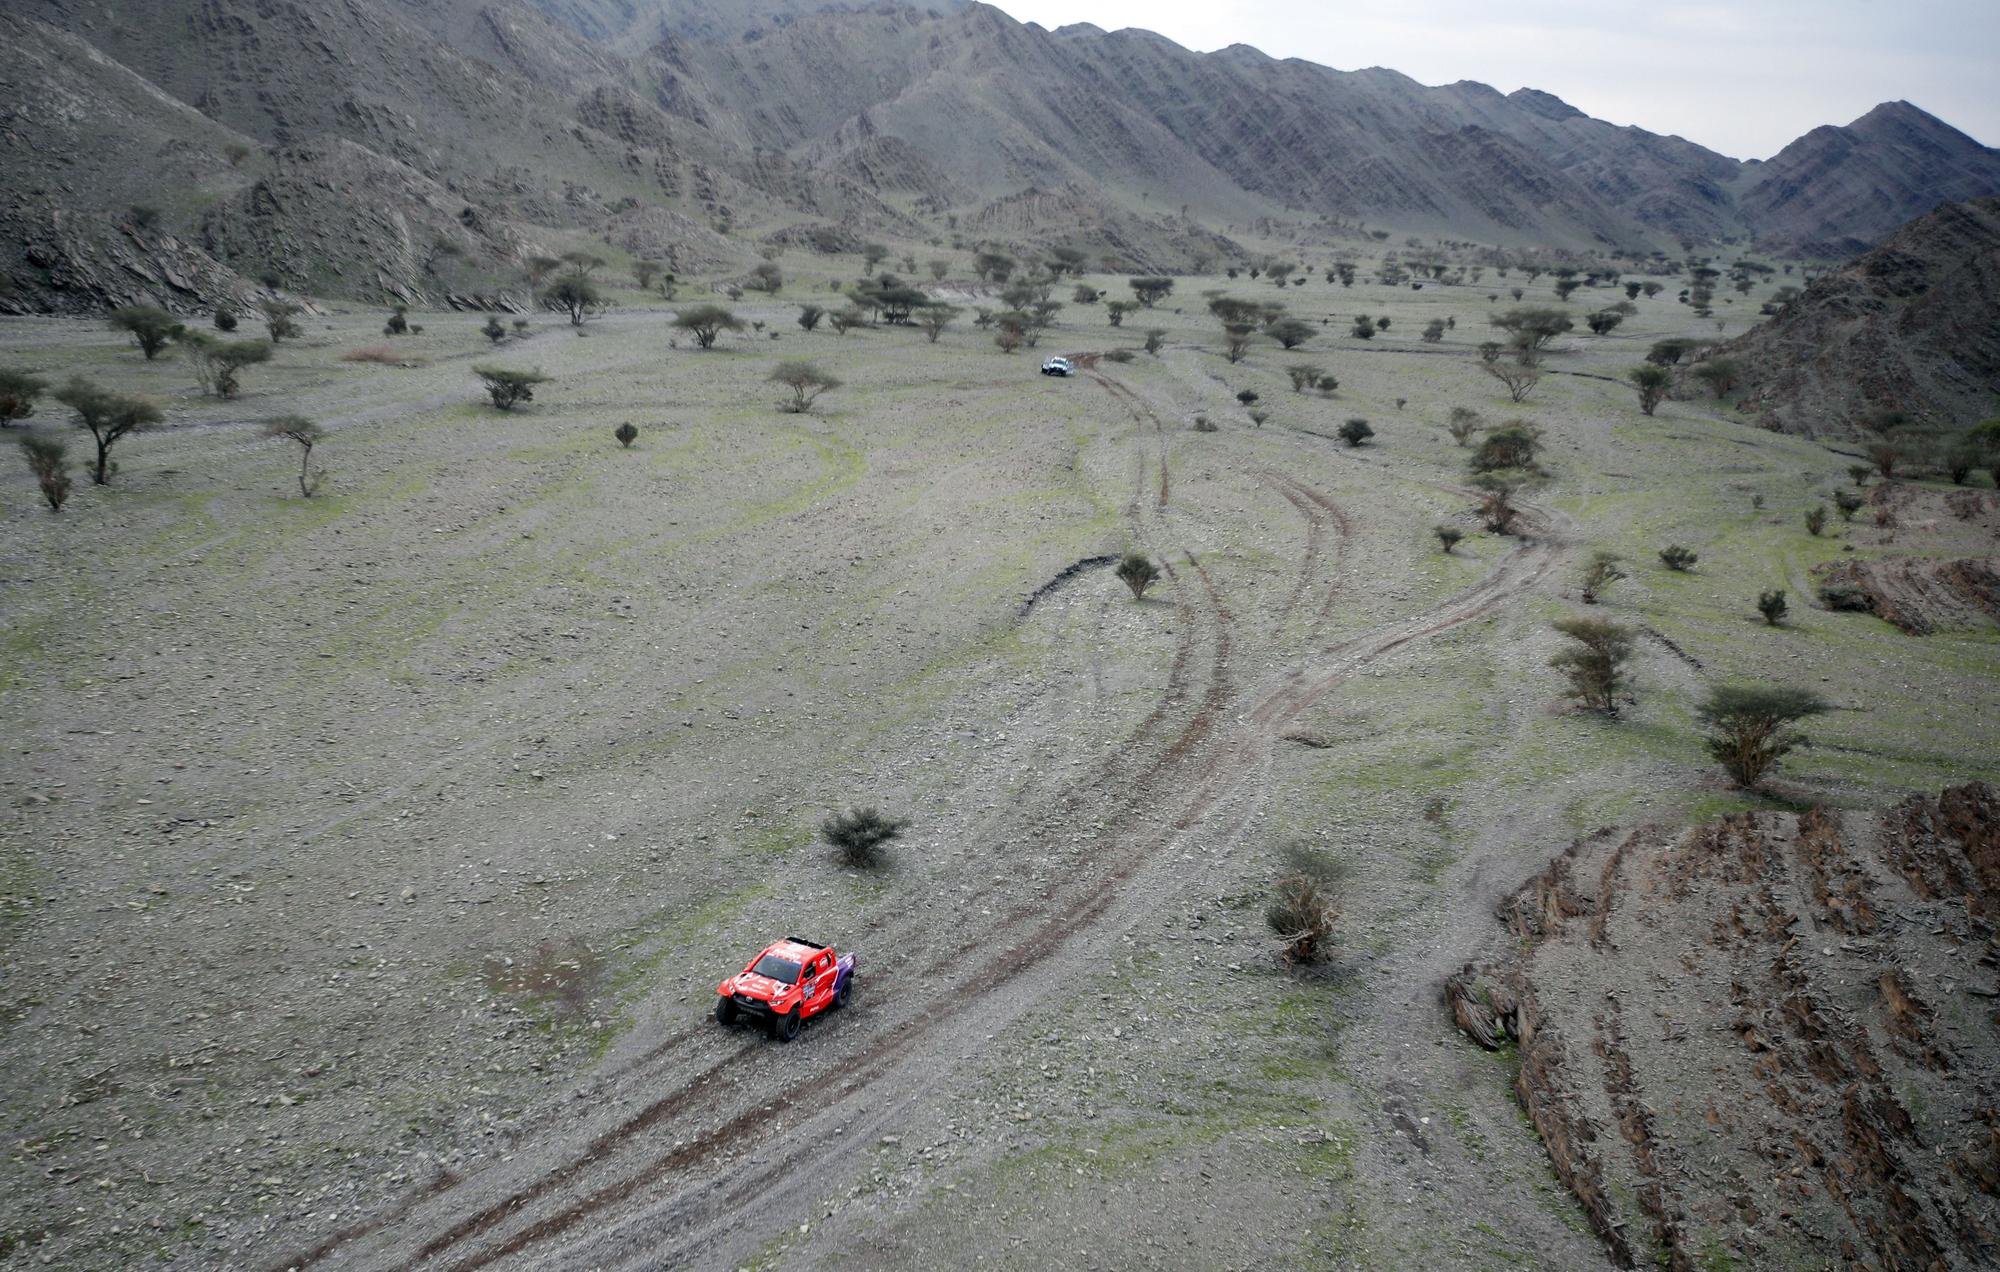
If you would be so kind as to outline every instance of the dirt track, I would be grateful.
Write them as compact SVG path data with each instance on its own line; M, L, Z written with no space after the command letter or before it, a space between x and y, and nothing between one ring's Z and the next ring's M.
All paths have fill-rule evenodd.
M1159 473L1157 503L1134 499L1134 538L1166 561L1182 637L1158 705L1088 777L1050 793L1034 824L1094 821L1109 828L1083 845L1089 870L963 937L955 977L909 974L907 953L872 958L865 968L866 1015L820 1028L810 1054L702 1032L665 1039L640 1063L610 1077L593 1097L593 1106L641 1106L610 1124L542 1132L571 1148L554 1153L539 1142L525 1172L497 1166L471 1178L429 1185L392 1213L309 1250L276 1258L272 1266L440 1267L462 1272L519 1260L579 1266L722 1266L753 1252L770 1234L742 1223L742 1208L752 1199L784 1214L865 1152L906 1107L976 1051L978 1030L996 1031L1077 979L1108 941L1151 907L1165 880L1147 868L1197 833L1211 842L1238 834L1257 798L1256 781L1282 728L1377 657L1480 617L1545 578L1561 546L1543 533L1510 550L1480 584L1438 606L1316 651L1268 689L1239 689L1229 667L1241 626L1195 553L1176 542L1168 507L1166 424L1134 391L1099 369L1088 375L1141 422L1134 441L1136 471ZM1339 595L1341 546L1352 531L1335 501L1298 481L1273 475L1270 479L1308 522L1297 587L1322 589L1321 616ZM914 930L871 933L870 945L895 952L912 949ZM641 1097L669 1074L676 1085L669 1094ZM1322 538L1335 537L1330 572ZM784 1152L756 1155L775 1140Z

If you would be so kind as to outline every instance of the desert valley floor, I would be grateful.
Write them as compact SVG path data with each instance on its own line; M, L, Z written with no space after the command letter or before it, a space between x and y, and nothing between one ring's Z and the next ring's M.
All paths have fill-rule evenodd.
M1 471L0 1062L9 1078L0 1173L0 1264L99 1268L1212 1267L1602 1267L1605 1250L1514 1099L1512 1054L1482 1052L1452 1027L1444 979L1516 943L1495 908L1576 840L1757 810L1869 808L2000 774L2000 640L1991 626L1923 634L1814 605L1815 568L1846 559L1991 555L2000 509L1990 485L1910 481L1817 537L1803 523L1864 460L1694 397L1642 415L1624 376L1656 338L1705 330L1669 292L1608 336L1559 339L1537 392L1516 406L1479 367L1490 287L1294 286L1284 300L1323 334L1228 364L1200 291L1263 297L1269 284L1193 279L1119 328L1073 304L1036 348L1009 357L964 319L931 344L915 328L802 333L791 320L826 280L793 263L789 291L735 306L761 324L702 352L639 292L578 331L547 313L494 349L471 314L412 314L423 333L385 341L380 311L332 303L227 403L199 396L183 364L81 319L0 323L7 362L161 397L170 426L121 442L116 480L49 514L17 463ZM785 1046L713 1023L714 984L769 939L796 932L858 953L858 1000ZM1705 686L1741 679L1806 686L1832 703L1765 795L1734 790L1705 754L1691 711ZM1550 661L1587 557L1615 551L1628 571L1593 610L1641 632L1633 700L1615 720L1571 709ZM1526 490L1519 535L1482 533L1462 450L1442 427L1454 405L1541 428L1547 477ZM1346 863L1337 952L1318 969L1286 970L1263 918L1282 850L1304 842ZM815 836L821 817L855 803L911 819L880 871L843 870ZM1637 976L1623 1004L1637 1063L1672 1067L1679 983ZM297 496L297 452L258 426L295 410L326 427L324 494ZM778 411L777 357L811 357L846 382L806 415ZM494 361L554 377L511 413L486 405L470 367ZM1697 1215L1688 1249L1760 1250L1756 1219ZM1136 602L1109 567L1135 547L1166 573ZM1339 377L1334 395L1294 392L1285 368L1309 361ZM1992 1009L1948 978L1923 992L1950 1011ZM1766 626L1755 601L1768 588L1791 596L1786 625ZM1353 312L1393 318L1372 342L1345 335ZM388 343L400 365L342 361L344 351ZM1072 380L1035 374L1050 353L1083 358ZM1809 934L1834 982L1849 947ZM1691 573L1658 565L1669 542L1700 552ZM1165 347L1112 361L1156 325ZM1339 440L1348 418L1372 423L1369 445Z

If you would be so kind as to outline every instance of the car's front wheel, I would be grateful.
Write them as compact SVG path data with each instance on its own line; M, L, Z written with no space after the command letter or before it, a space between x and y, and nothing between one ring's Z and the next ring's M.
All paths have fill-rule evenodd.
M781 1042L789 1042L797 1036L800 1026L800 1012L796 1010L779 1015L774 1015L771 1019L769 1027L770 1036Z
M731 998L724 996L719 996L714 1012L715 1019L724 1026L731 1026L736 1023L739 1013L737 1006Z

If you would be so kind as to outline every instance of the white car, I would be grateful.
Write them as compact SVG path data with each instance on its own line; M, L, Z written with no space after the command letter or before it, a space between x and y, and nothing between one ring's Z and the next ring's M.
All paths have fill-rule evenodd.
M1041 374L1048 376L1061 376L1066 377L1074 374L1075 367L1072 361L1068 358L1057 356L1047 360L1041 367Z

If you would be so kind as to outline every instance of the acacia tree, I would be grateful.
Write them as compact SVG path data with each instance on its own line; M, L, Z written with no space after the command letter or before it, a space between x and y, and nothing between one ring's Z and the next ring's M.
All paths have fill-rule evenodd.
M1573 617L1557 620L1552 626L1573 642L1553 655L1549 664L1562 672L1570 684L1565 694L1579 701L1585 708L1616 717L1619 695L1628 685L1626 668L1631 657L1634 635L1632 629L1599 618Z
M788 413L802 413L810 409L819 395L841 386L841 381L809 361L799 360L788 360L779 363L767 378L771 382L780 383L792 390L793 398L780 404L780 408Z
M1278 341L1283 348L1291 350L1311 339L1316 332L1311 325L1299 319L1287 319L1274 323L1267 328L1267 334Z
M302 334L302 328L296 319L304 307L296 302L278 299L269 299L258 303L265 320L269 339L274 345L287 338L296 338Z
M1539 383L1542 373L1534 367L1509 364L1495 360L1489 361L1481 360L1482 369L1502 384L1513 402L1520 403L1530 396Z
M783 284L782 272L779 266L773 262L765 261L754 268L750 279L745 285L751 289L774 295L780 290Z
M664 263L654 260L640 260L633 263L633 275L638 288L643 291L649 291L653 283L664 271Z
M1663 367L1649 363L1632 368L1628 373L1628 378L1637 391L1641 411L1648 416L1652 416L1657 406L1666 396L1671 383L1671 374Z
M930 343L935 343L943 332L961 313L960 308L941 302L931 302L918 306L916 312L916 323L924 330Z
M1174 282L1173 278L1154 276L1130 278L1129 284L1139 303L1146 308L1152 308L1173 291Z
M1782 757L1807 741L1790 728L1800 720L1827 711L1827 704L1811 691L1781 686L1717 686L1696 710L1696 716L1707 728L1706 747L1735 782L1747 789L1755 789Z
M540 300L545 308L567 313L572 326L582 326L586 320L606 307L608 302L593 281L581 271L562 275L541 295Z
M1543 306L1516 307L1489 319L1490 324L1508 333L1510 346L1515 350L1517 361L1524 366L1533 366L1540 353L1558 336L1572 329L1572 320L1562 310Z
M813 304L804 304L796 321L801 330L807 333L813 332L825 314L823 307Z
M28 418L34 413L36 399L48 390L47 382L28 374L0 368L0 428L7 428L15 421Z
M215 393L224 399L233 398L240 389L240 374L245 367L269 361L274 354L271 342L258 340L218 343L210 352Z
M293 414L279 417L268 422L265 427L266 436L290 441L301 447L301 465L297 478L303 497L310 498L315 495L325 476L324 469L314 469L311 462L315 446L324 438L324 432L315 422L302 415Z
M889 253L888 246L878 243L869 243L864 246L862 254L864 258L866 269L871 273Z
M1718 357L1705 360L1694 367L1689 374L1707 385L1717 400L1723 399L1735 386L1740 376L1740 366L1732 359Z
M127 305L114 310L108 315L107 322L112 328L129 332L135 338L147 361L152 361L168 343L183 332L184 328L171 314L157 307L148 305Z
M164 419L160 407L149 399L102 389L78 377L73 377L65 386L54 393L54 398L71 409L78 425L91 433L96 447L96 459L92 472L94 484L109 484L109 456L116 443L128 434L147 429Z
M510 410L518 402L533 401L533 388L553 378L538 371L527 371L487 365L472 367L473 373L481 379L495 407L503 411Z
M1124 319L1128 314L1139 308L1136 302L1119 300L1107 302L1105 311L1110 325L1114 327L1121 327Z
M1317 386L1321 378L1325 373L1322 367L1312 364L1296 364L1286 369L1294 393L1302 393L1308 388Z
M722 330L741 331L745 324L726 308L710 303L682 309L675 317L673 325L690 333L702 350L710 349Z

